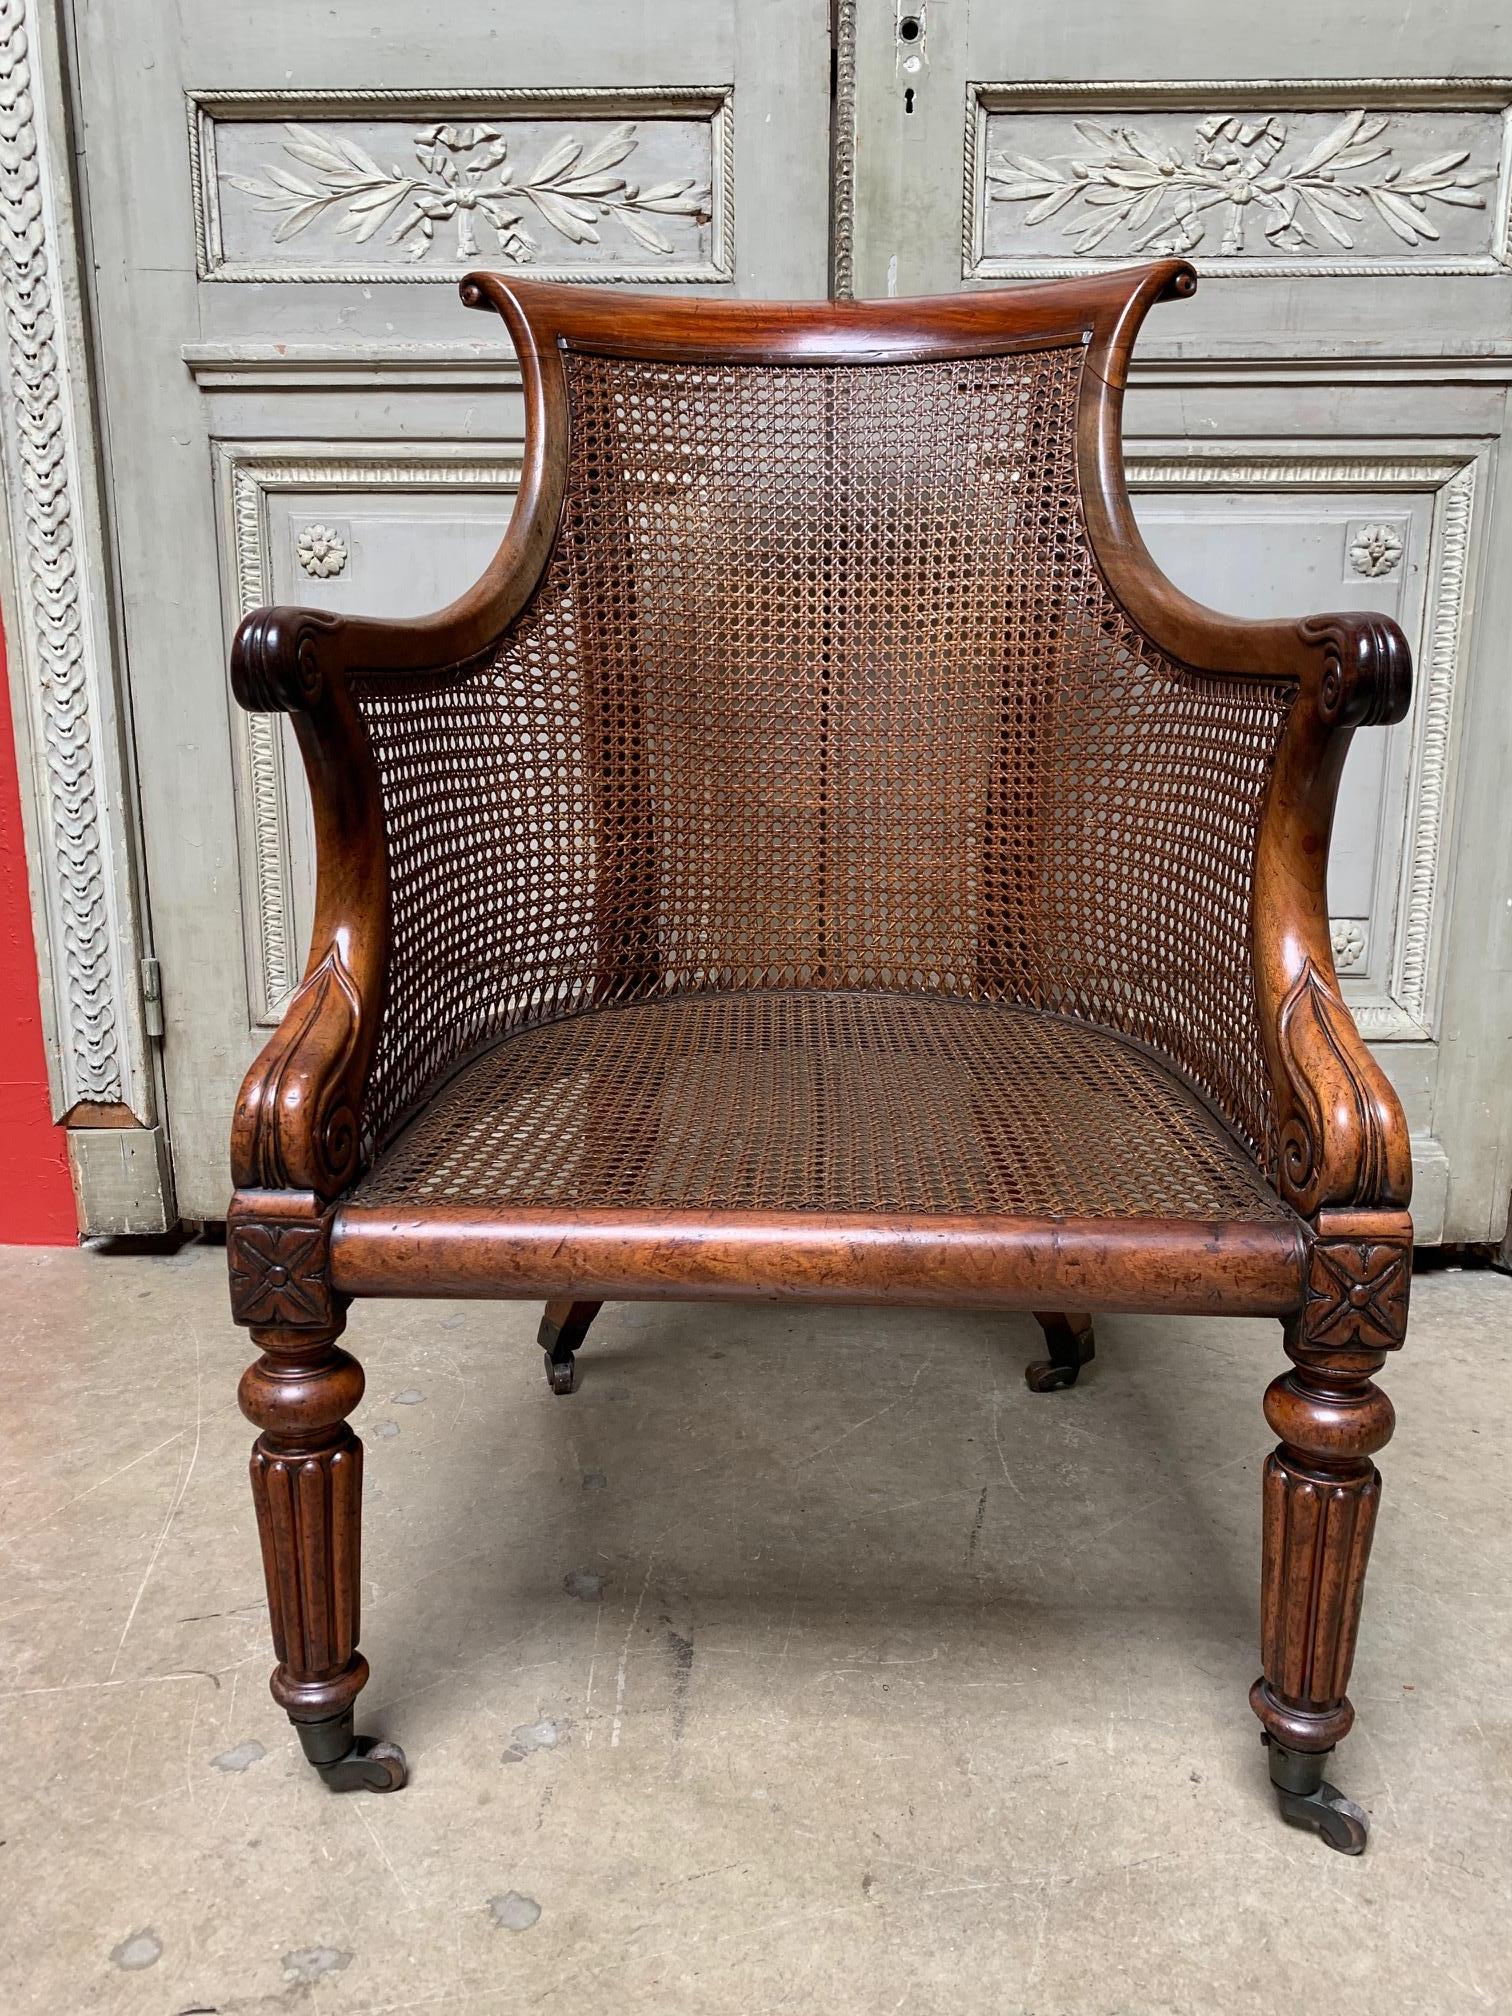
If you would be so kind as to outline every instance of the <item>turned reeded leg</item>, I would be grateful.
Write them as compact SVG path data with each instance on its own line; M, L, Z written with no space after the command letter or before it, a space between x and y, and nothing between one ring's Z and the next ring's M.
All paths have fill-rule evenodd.
M554 1393L564 1395L572 1392L575 1372L575 1353L603 1304L599 1302L561 1298L547 1302L538 1332L538 1340L544 1352L546 1377Z
M406 1762L399 1747L354 1736L354 1702L368 1676L368 1664L358 1649L362 1446L346 1422L363 1395L363 1369L337 1344L341 1323L327 1331L254 1327L251 1335L263 1354L243 1375L239 1398L244 1413L261 1431L251 1456L251 1479L264 1563L276 1665L270 1689L295 1726L306 1756L333 1789L395 1790L406 1782Z
M1082 1368L1093 1360L1095 1354L1092 1316L1088 1313L1034 1312L1036 1321L1044 1331L1049 1353L1047 1358L1030 1362L1025 1371L1026 1382L1033 1391L1042 1392L1074 1386Z
M1385 1359L1381 1351L1310 1347L1288 1339L1294 1370L1274 1381L1265 1395L1265 1416L1281 1441L1266 1462L1263 1485L1262 1611L1262 1674L1251 1691L1251 1703L1265 1730L1273 1782L1286 1818L1314 1827L1335 1848L1358 1854L1365 1847L1367 1816L1325 1781L1325 1760L1355 1720L1346 1690L1355 1648L1364 1582L1380 1493L1380 1476L1371 1459L1390 1439L1395 1417L1389 1397L1371 1381Z

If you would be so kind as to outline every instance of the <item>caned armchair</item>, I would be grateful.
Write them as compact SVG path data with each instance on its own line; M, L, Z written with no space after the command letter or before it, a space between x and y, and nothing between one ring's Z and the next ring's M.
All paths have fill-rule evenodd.
M1175 260L1089 279L939 300L810 307L660 299L471 276L463 299L501 313L520 359L528 420L522 489L496 558L474 590L432 619L391 623L281 608L251 614L234 641L233 685L244 707L290 712L309 776L318 846L317 908L307 974L239 1096L228 1239L233 1308L261 1353L241 1382L276 1653L272 1690L331 1786L402 1785L403 1753L356 1737L361 1447L348 1426L364 1377L338 1340L358 1296L539 1298L549 1381L570 1393L576 1350L604 1299L758 1297L1035 1311L1049 1344L1029 1383L1067 1386L1090 1356L1094 1311L1238 1313L1282 1319L1289 1368L1264 1395L1277 1445L1262 1484L1261 1675L1251 1692L1284 1813L1357 1853L1366 1819L1324 1780L1325 1760L1354 1720L1346 1693L1392 1407L1371 1377L1404 1338L1411 1250L1409 1141L1400 1108L1341 1000L1331 957L1325 881L1336 788L1353 729L1405 714L1411 666L1400 631L1370 613L1251 623L1211 614L1161 578L1130 515L1119 420L1132 341L1153 303L1193 292L1192 269Z

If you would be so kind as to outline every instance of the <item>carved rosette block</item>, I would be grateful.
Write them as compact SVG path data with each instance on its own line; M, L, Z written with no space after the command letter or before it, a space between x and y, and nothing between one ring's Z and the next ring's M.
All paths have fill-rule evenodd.
M329 1215L310 1192L238 1192L227 1221L227 1250L233 1320L249 1326L339 1333L347 1300L333 1293L329 1279Z
M1317 1349L1350 1348L1381 1352L1399 1348L1405 1338L1412 1260L1412 1226L1406 1212L1320 1212L1309 1247L1305 1305L1297 1327L1300 1340Z
M1357 1637L1364 1580L1380 1496L1380 1476L1371 1458L1389 1439L1395 1423L1391 1401L1369 1378L1382 1362L1381 1352L1312 1352L1294 1339L1287 1345L1296 1369L1273 1382L1265 1397L1266 1418L1281 1440L1264 1467L1263 1498L1261 1677L1251 1691L1252 1706L1272 1738L1295 1751L1327 1751L1349 1731L1355 1715L1346 1693Z
M362 1398L362 1367L330 1338L315 1342L299 1332L261 1331L264 1353L243 1376L239 1395L243 1412L263 1430L252 1450L250 1473L263 1559L277 1666L270 1683L274 1698L296 1721L326 1721L348 1709L367 1678L367 1664L358 1651L362 1446L345 1419Z

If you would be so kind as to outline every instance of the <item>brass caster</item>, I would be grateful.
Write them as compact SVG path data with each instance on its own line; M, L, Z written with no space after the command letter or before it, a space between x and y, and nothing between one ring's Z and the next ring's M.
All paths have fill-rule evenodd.
M1037 1313L1035 1318L1044 1332L1050 1352L1049 1357L1031 1362L1025 1369L1025 1380L1031 1391L1045 1392L1068 1388L1076 1384L1081 1369L1095 1358L1095 1341L1091 1317L1078 1315L1069 1319L1060 1313Z
M571 1394L574 1390L575 1376L575 1355L570 1351L561 1357L554 1357L548 1349L543 1355L547 1381L553 1393L559 1396Z
M349 1710L343 1715L324 1722L294 1724L306 1759L315 1766L327 1787L334 1792L365 1790L379 1793L401 1790L407 1782L407 1760L399 1745L353 1734L354 1711Z
M1367 1814L1323 1777L1324 1762L1330 1752L1292 1752L1262 1731L1262 1740L1267 1748L1271 1775L1282 1817L1292 1824L1314 1831L1335 1851L1354 1856L1362 1854L1367 1846L1369 1822Z

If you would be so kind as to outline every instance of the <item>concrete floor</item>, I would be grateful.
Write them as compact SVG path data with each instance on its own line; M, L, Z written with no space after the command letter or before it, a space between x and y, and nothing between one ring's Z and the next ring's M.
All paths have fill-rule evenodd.
M363 1305L349 1335L368 1368L364 1645L374 1668L362 1725L407 1746L413 1781L399 1796L333 1798L305 1766L265 1688L270 1659L235 1383L248 1349L226 1318L222 1253L193 1247L172 1258L0 1253L0 2007L9 2012L468 2011L993 2011L993 2016L1348 2008L1437 2012L1512 2008L1512 1465L1512 1280L1430 1273L1415 1288L1413 1338L1386 1376L1399 1413L1353 1691L1361 1718L1334 1775L1374 1816L1369 1853L1351 1862L1278 1821L1245 1693L1254 1672L1262 1386L1284 1363L1272 1324L1108 1319L1092 1376L1071 1394L1031 1396L1019 1375L1038 1335L1026 1318L619 1306L599 1320L571 1400L548 1394L526 1307Z

